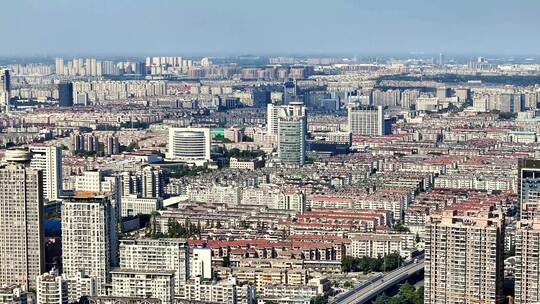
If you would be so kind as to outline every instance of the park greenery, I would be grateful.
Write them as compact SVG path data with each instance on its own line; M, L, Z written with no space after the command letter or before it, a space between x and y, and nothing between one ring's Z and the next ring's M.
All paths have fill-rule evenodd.
M327 299L320 295L313 297L310 300L310 304L323 304L328 303Z
M168 225L167 233L163 233L159 231L158 227L157 218L159 217L159 213L155 210L150 216L149 220L146 223L147 232L150 237L158 239L159 238L189 238L195 236L200 236L203 229L200 223L195 224L188 221L182 223L172 220L169 221L167 227Z
M227 138L226 138L222 135L215 135L212 139L213 141L221 143L231 143L232 141Z
M402 232L406 233L410 232L410 229L402 224L400 223L395 225L394 224L393 230L397 232Z
M506 112L502 112L500 113L499 114L499 119L504 120L511 120L516 118L517 117L517 113Z
M169 221L167 233L162 233L158 231L155 226L155 221L153 218L149 224L150 232L149 232L152 238L190 238L194 236L199 236L203 229L202 229L200 224L195 225L195 224L188 222L183 224L173 220Z
M121 145L120 147L120 151L124 152L133 152L139 149L139 147L137 143L133 142L134 143L131 143L127 146Z
M199 224L196 225L192 223L188 222L184 224L179 223L176 221L170 221L168 227L168 231L167 236L173 238L190 238L190 237L199 235L202 231L201 225Z
M207 164L206 164L202 166L196 166L180 165L169 169L169 176L172 178L179 178L189 176L196 176L200 174L201 173L205 173L210 171Z
M513 245L508 249L510 250L505 250L504 255L504 259L508 259L506 258L512 257L516 255L516 247L517 246Z
M399 267L402 261L402 257L397 253L393 253L383 257L375 258L366 257L358 258L353 257L349 256L343 256L341 263L341 267L343 272L361 272L365 273L374 272L381 272L389 271L393 270Z
M224 151L225 157L228 158L234 157L240 159L252 159L266 156L266 152L259 150L248 151L250 150L241 150L237 148L233 148L233 149Z

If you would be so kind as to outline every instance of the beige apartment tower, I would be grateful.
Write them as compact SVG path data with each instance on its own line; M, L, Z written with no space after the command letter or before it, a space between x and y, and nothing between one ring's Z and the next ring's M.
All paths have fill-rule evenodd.
M503 255L504 233L504 218L501 213L485 212L467 216L458 216L454 210L435 215L429 217L426 224L425 265L425 286L424 303L428 304L451 303L503 303Z
M0 215L0 286L7 285L19 285L27 290L35 287L36 277L42 274L44 270L43 231L43 179L42 172L29 168L30 154L25 150L8 150L5 155L6 165L0 167Z
M523 220L518 223L516 235L516 262L515 285L515 304L529 304L540 303L540 218L537 217L531 220Z

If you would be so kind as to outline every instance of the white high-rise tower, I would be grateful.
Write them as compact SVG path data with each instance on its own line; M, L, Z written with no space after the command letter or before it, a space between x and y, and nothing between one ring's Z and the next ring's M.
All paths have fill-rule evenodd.
M30 166L33 168L38 169L43 171L44 197L47 200L57 200L62 193L62 149L57 146L52 146L34 145L29 148L32 154L32 158Z
M105 295L105 284L110 283L110 271L117 262L117 250L116 213L109 197L96 195L84 196L80 195L63 201L62 210L62 240L63 272L69 277L76 276L81 270L96 281L96 287L98 295Z

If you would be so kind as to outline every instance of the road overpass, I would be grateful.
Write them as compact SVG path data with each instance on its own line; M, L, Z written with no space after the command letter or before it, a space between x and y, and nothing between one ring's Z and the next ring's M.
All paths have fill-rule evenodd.
M359 304L370 303L377 295L394 286L404 281L411 276L424 269L424 259L423 259L418 259L416 263L411 262L401 267L383 275L378 275L342 294L337 296L329 302L331 303L336 304Z

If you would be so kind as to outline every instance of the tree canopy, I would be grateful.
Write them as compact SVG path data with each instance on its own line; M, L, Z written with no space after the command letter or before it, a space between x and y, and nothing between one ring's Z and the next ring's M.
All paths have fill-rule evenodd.
M365 257L359 258L355 258L350 256L346 256L342 258L341 268L343 272L362 272L366 273L373 272L386 271L390 271L395 269L399 267L402 261L401 256L397 253L393 253L383 257L375 258Z
M415 286L407 282L407 283L403 284L400 286L398 294L392 297L390 297L385 294L379 295L375 301L375 304L424 304L424 287L415 288Z

